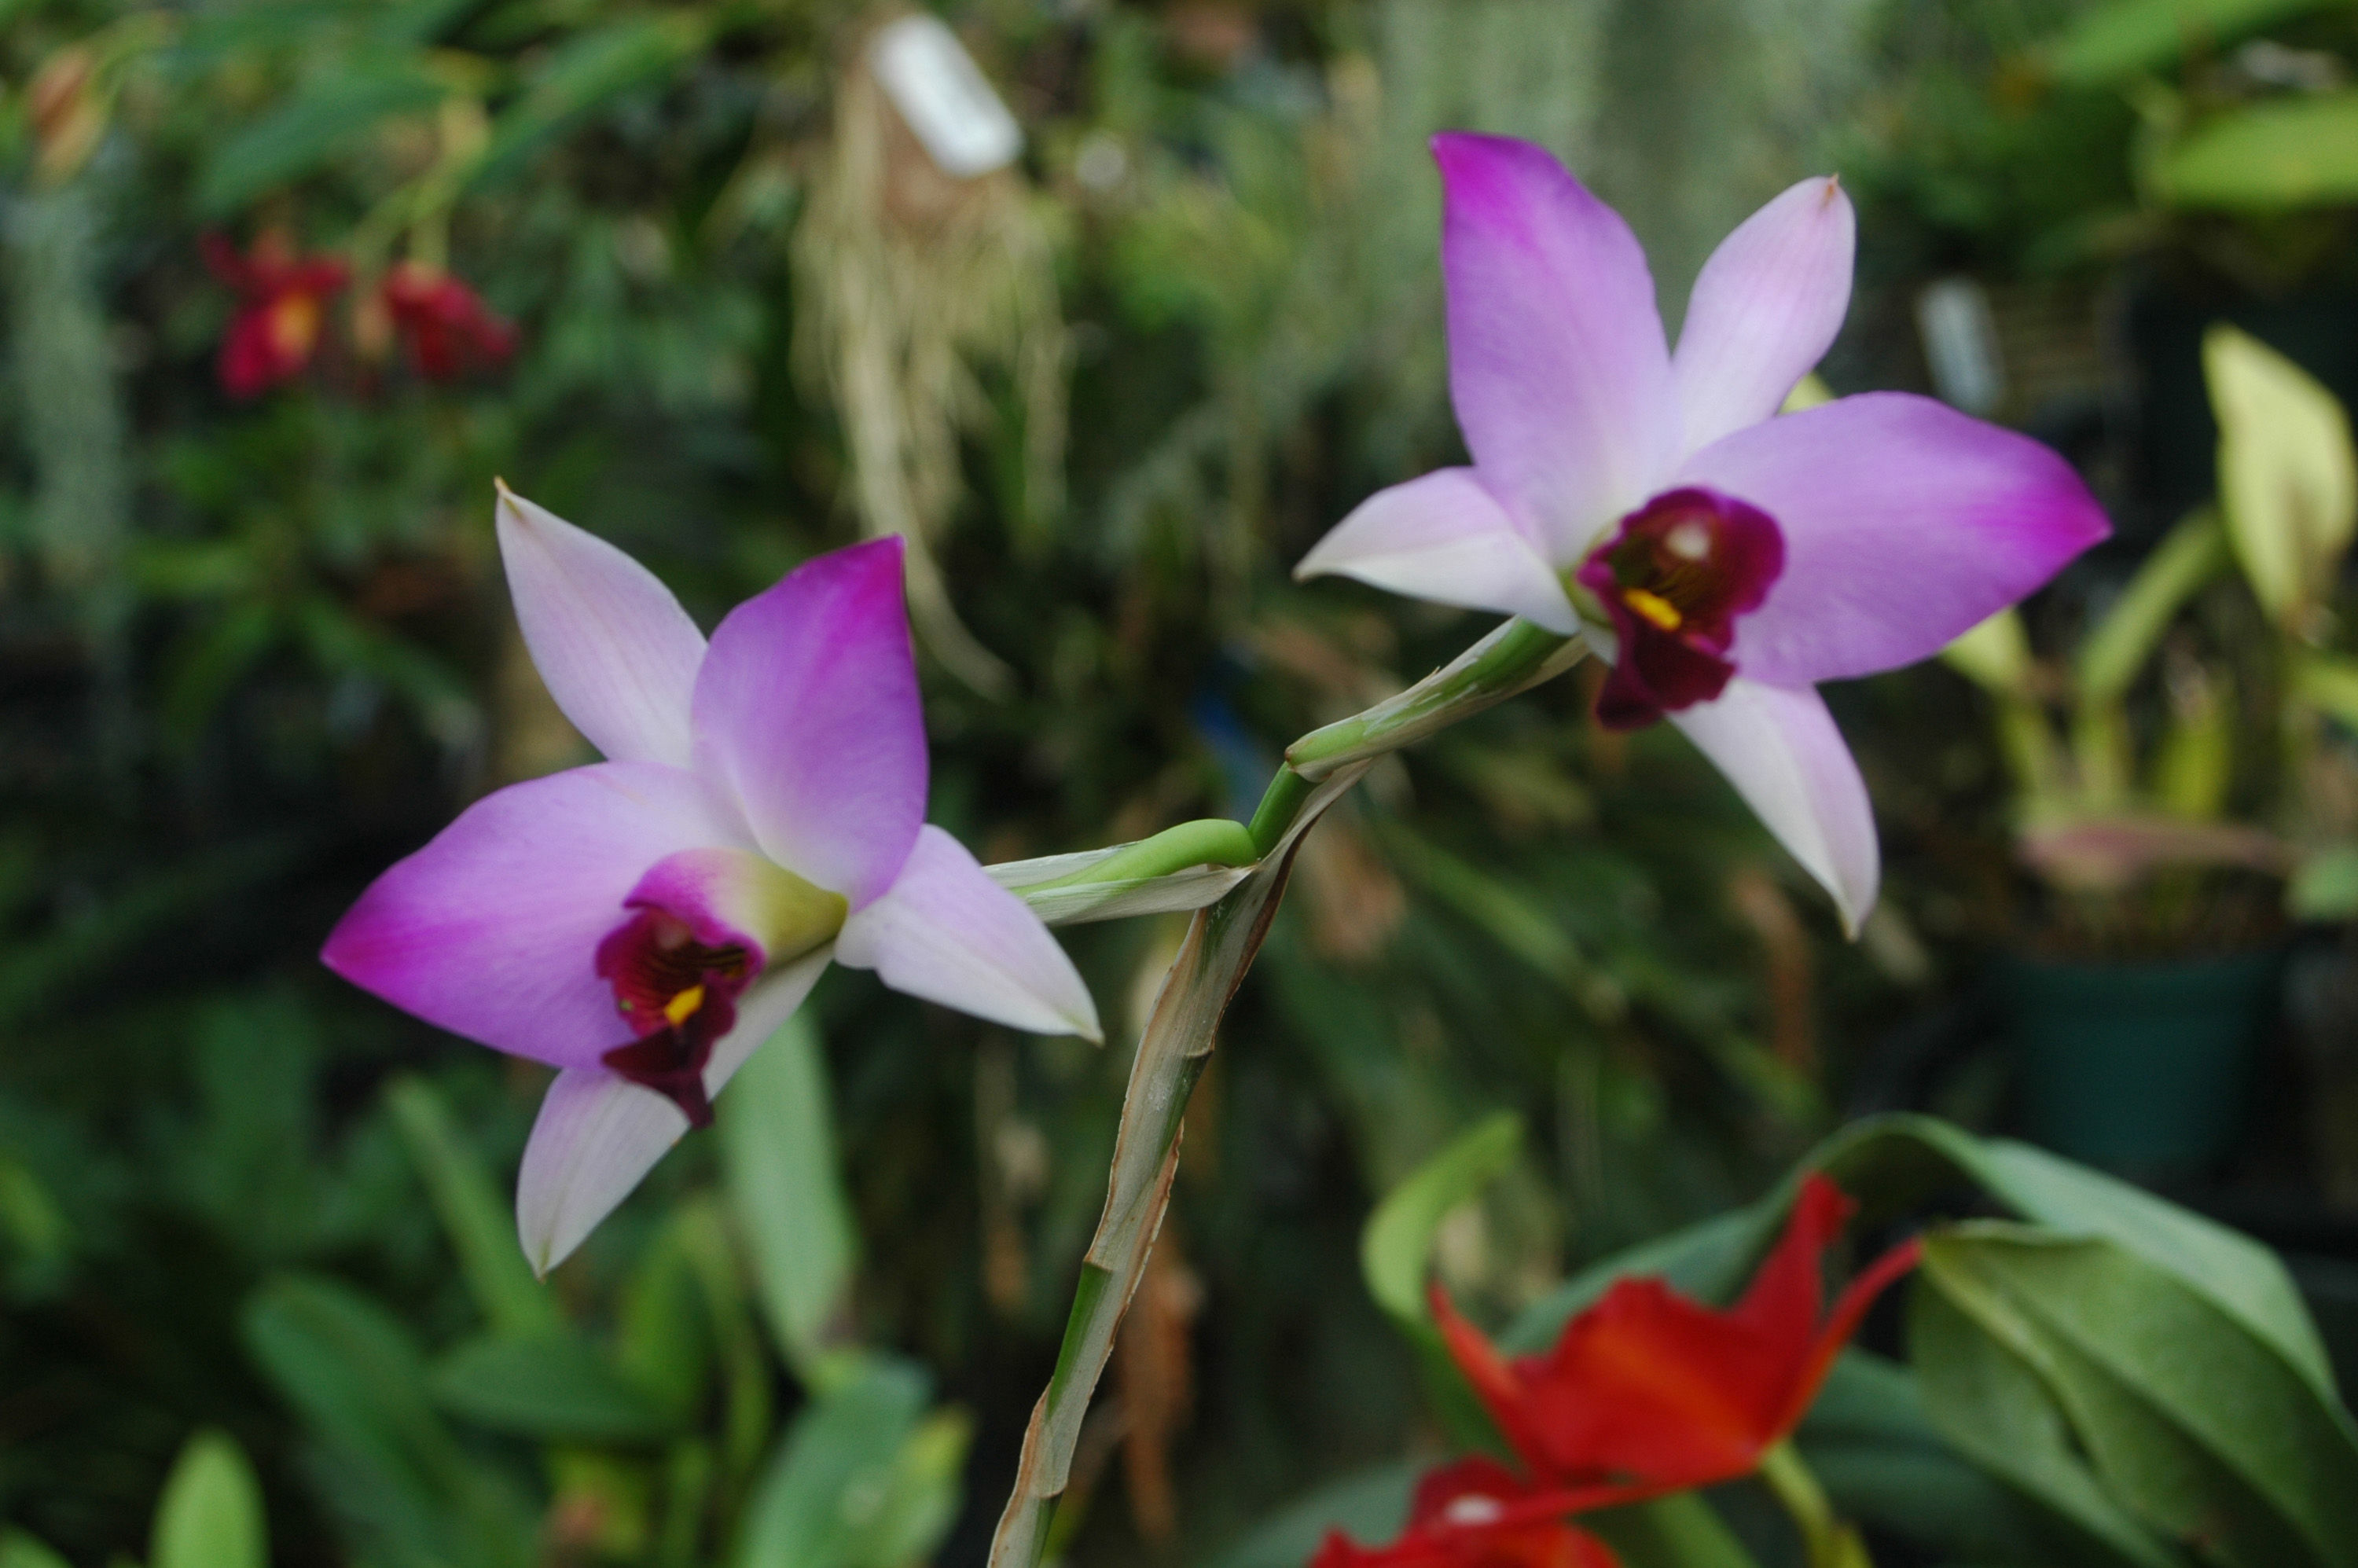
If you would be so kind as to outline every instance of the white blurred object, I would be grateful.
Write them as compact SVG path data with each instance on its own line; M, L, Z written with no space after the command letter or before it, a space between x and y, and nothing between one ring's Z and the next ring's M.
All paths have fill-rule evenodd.
M882 87L938 168L955 178L973 178L1007 166L1022 146L1020 127L956 35L936 16L916 13L881 28L870 47L870 64Z
M1947 278L1928 285L1916 298L1916 319L1935 389L1942 399L1969 415L1985 416L1996 406L2006 392L2006 379L1995 323L1986 294L1978 283L1967 278Z

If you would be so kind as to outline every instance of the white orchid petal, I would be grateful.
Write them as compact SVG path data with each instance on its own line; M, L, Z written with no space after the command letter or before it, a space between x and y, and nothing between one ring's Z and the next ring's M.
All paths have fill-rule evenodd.
M1445 469L1379 492L1366 500L1314 546L1294 570L1297 579L1324 575L1344 575L1388 590L1435 602L1518 615L1563 635L1577 630L1578 622L1562 582L1526 534L1471 469Z
M1877 899L1880 854L1869 798L1856 764L1819 694L1812 688L1788 689L1737 677L1714 700L1672 712L1668 716L1723 773L1755 813L1793 856L1833 897L1846 932L1855 935Z
M1039 918L1018 895L995 882L955 838L931 825L923 828L898 879L883 895L849 916L837 942L837 958L849 967L871 968L891 988L1017 1028L1042 1033L1074 1033L1095 1041L1103 1037L1093 999L1070 960Z
M520 1242L535 1272L544 1275L572 1253L601 1220L623 1200L689 1128L687 1117L671 1099L600 1067L564 1069L551 1085L530 1135L518 1177L517 1215ZM825 948L756 980L739 1000L737 1023L714 1047L704 1075L708 1096L717 1096L744 1061L802 1004L830 959Z
M654 574L620 549L501 486L495 528L520 626L533 660L558 707L580 732L610 760L656 762L682 767L690 765L690 702L706 641L676 599Z

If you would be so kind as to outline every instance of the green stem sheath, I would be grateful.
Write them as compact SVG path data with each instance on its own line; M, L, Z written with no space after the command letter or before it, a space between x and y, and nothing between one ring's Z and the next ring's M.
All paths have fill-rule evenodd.
M1789 1438L1771 1446L1763 1454L1758 1473L1791 1519L1803 1541L1809 1568L1849 1568L1858 1561L1850 1533L1843 1528L1821 1484L1801 1458Z

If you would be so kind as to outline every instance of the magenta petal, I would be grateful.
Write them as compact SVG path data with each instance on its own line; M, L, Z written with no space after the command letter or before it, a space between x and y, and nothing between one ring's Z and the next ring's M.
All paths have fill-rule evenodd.
M899 871L923 821L928 778L925 737L903 596L903 543L897 536L853 546L815 558L730 612L715 633L694 692L698 770L732 792L762 849L781 864L819 886L844 895L856 909L881 894Z
M517 1215L520 1242L535 1272L544 1275L571 1253L603 1217L620 1204L687 1129L687 1119L671 1100L598 1066L566 1068L550 1086L527 1142L518 1177ZM755 1050L799 1007L827 966L828 955L822 951L756 980L741 1000L734 1029L716 1044L704 1074L707 1095L716 1095Z
M960 843L937 827L926 826L891 891L847 920L836 947L837 958L848 967L873 968L888 987L1033 1033L1102 1038L1094 1001L1069 958L1036 914L1017 896L990 879Z
M1846 931L1854 935L1874 904L1879 875L1879 850L1869 797L1851 753L1820 696L1812 688L1787 689L1737 676L1716 699L1671 713L1668 717L1723 773L1763 823L1801 866L1833 895Z
M1624 222L1537 145L1507 138L1451 132L1433 140L1446 189L1443 245L1453 399L1458 420L1482 477L1534 531L1550 563L1560 570L1574 564L1599 532L1660 486L1675 457L1679 415L1652 282L1642 250Z
M1328 574L1347 576L1393 592L1441 603L1520 615L1562 635L1580 629L1563 583L1472 469L1442 470L1379 492L1361 503L1318 543L1294 569L1297 579Z
M660 579L622 550L501 487L495 528L519 623L535 664L561 711L610 760L688 765L690 758L689 701L706 643L692 621Z
M1689 458L1680 478L1740 497L1771 514L1784 533L1786 568L1760 608L1738 621L1731 658L1742 674L1773 685L1798 686L1882 671L1926 658L1999 609L2021 600L2109 531L2104 514L2068 462L2040 442L1973 419L1922 396L1882 392L1855 396L1741 429Z
M1855 230L1853 207L1835 179L1826 177L1803 180L1774 199L1729 234L1707 261L1693 287L1672 363L1683 420L1682 451L1690 452L1776 414L1793 387L1823 357L1842 325L1851 293Z
M328 967L352 982L428 1022L505 1052L563 1066L586 1066L633 1037L592 966L600 942L629 916L623 902L644 872L665 857L682 849L738 842L741 836L692 773L652 762L596 764L513 785L475 803L431 841L379 877L335 927L321 955Z

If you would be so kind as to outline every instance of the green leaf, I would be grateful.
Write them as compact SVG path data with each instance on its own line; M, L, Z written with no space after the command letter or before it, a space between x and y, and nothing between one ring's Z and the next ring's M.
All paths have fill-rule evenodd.
M297 1411L322 1446L330 1498L355 1529L379 1535L391 1543L386 1561L410 1564L442 1563L456 1568L520 1568L533 1558L534 1514L502 1476L462 1449L429 1401L426 1360L402 1321L369 1296L324 1277L290 1275L270 1280L248 1299L242 1327L249 1351L267 1379Z
M2103 85L2173 62L2190 47L2209 50L2288 18L2329 7L2337 0L2115 0L2085 11L2042 51L2050 72L2061 81L2077 85Z
M2144 561L2110 611L2083 641L2075 662L2076 680L2082 698L2095 704L2116 701L2136 679L2173 619L2187 601L2227 568L2229 557L2225 537L2216 518L2206 512L2185 518Z
M1502 1348L1516 1354L1535 1354L1551 1345L1567 1320L1600 1298L1615 1281L1625 1276L1660 1275L1682 1292L1702 1302L1724 1303L1735 1296L1781 1217L1790 1195L1782 1187L1758 1204L1705 1220L1604 1259L1532 1303L1500 1340Z
M2261 213L2358 200L2358 91L2274 97L2201 122L2159 157L2155 172L2163 197L2175 205Z
M35 1538L21 1531L11 1530L0 1535L0 1568L71 1568L66 1560Z
M230 214L269 188L311 173L358 142L386 117L430 109L447 94L448 87L423 72L409 69L380 67L319 79L292 98L218 143L197 186L200 209L215 217Z
M1324 1485L1255 1527L1239 1541L1210 1559L1205 1568L1303 1568L1330 1530L1338 1530L1362 1545L1373 1546L1390 1541L1405 1525L1420 1466L1403 1461L1351 1475Z
M1909 1297L1909 1353L1926 1400L1928 1415L1950 1443L1986 1472L2040 1506L2051 1516L2048 1545L2055 1560L2065 1563L2129 1564L2138 1568L2184 1568L2185 1558L2124 1512L2075 1449L2061 1410L2030 1365L1984 1329L1946 1293L1941 1279L1928 1271Z
M1425 1272L1435 1236L1449 1213L1476 1195L1511 1165L1521 1147L1522 1130L1520 1116L1503 1110L1484 1119L1449 1143L1385 1196L1366 1223L1361 1238L1361 1262L1368 1288L1379 1305L1406 1327L1426 1324Z
M1941 652L1942 661L1995 695L2017 695L2027 690L2034 664L2020 614L2010 607L1999 611L1960 635Z
M510 1336L529 1336L556 1330L561 1321L551 1295L535 1277L518 1242L512 1213L500 1198L483 1167L453 1127L439 1095L424 1079L406 1075L384 1091L387 1108L460 1265L460 1271L477 1307L494 1332Z
M2202 347L2207 384L2220 430L2217 463L2221 502L2237 557L2260 603L2279 625L2299 633L2309 628L2358 525L2358 460L2347 416L2332 394L2284 355L2230 326L2220 324L2207 331ZM2358 144L2358 95L2354 95L2345 138Z
M838 1171L824 1055L806 1010L789 1018L746 1062L716 1108L726 1199L749 1258L760 1303L780 1350L806 1383L823 1382L828 1374L829 1336L840 1336L858 1257L858 1236Z
M268 1568L267 1539L263 1499L253 1468L242 1448L224 1433L205 1430L195 1434L183 1449L165 1484L154 1524L150 1550L150 1568Z
M2100 1476L2131 1508L2174 1536L2205 1541L2208 1552L2238 1568L2305 1562L2333 1565L2358 1563L2358 1436L2336 1398L2320 1394L2203 1294L2109 1242L2062 1238L2017 1225L1985 1221L1927 1238L1924 1267L1943 1292L2037 1368L2058 1399Z
M2298 920L2326 922L2346 920L2358 915L2358 845L2343 844L2331 847L2303 861L2287 889L2287 909Z
M574 122L618 94L669 72L702 50L713 31L713 21L698 14L670 13L635 16L576 35L552 51L546 65L519 101L498 116L483 156L471 175L475 183L492 182L515 174L535 152Z
M1707 1500L1692 1491L1584 1517L1579 1522L1611 1545L1625 1568L1756 1568L1756 1561Z
M2320 709L2354 733L2358 733L2358 662L2344 656L2323 654L2309 654L2296 660L2290 673L2294 694Z
M865 1568L874 1546L893 1530L888 1509L893 1499L901 1456L923 1413L929 1395L929 1380L922 1369L906 1361L879 1357L863 1362L860 1375L815 1400L798 1413L749 1502L736 1562L742 1568Z
M654 1442L669 1434L674 1425L655 1400L622 1375L592 1346L572 1333L557 1332L527 1338L489 1335L466 1342L443 1357L432 1372L433 1395L443 1410L488 1429L546 1441L624 1444Z
M1930 1418L1916 1374L1909 1368L1854 1347L1843 1352L1795 1438L1802 1454L1843 1517L1892 1531L1947 1555L1974 1561L2039 1561L2051 1557L2041 1515L1950 1447Z
M883 1504L877 1509L875 1527L862 1533L850 1557L855 1568L905 1568L909 1564L931 1562L957 1519L963 1495L963 1473L973 1433L973 1418L963 1410L945 1409L933 1411L905 1438L896 1457Z
M677 1421L686 1421L703 1396L711 1368L715 1337L704 1298L691 1231L696 1223L693 1214L675 1212L644 1250L625 1281L619 1304L616 1368Z

